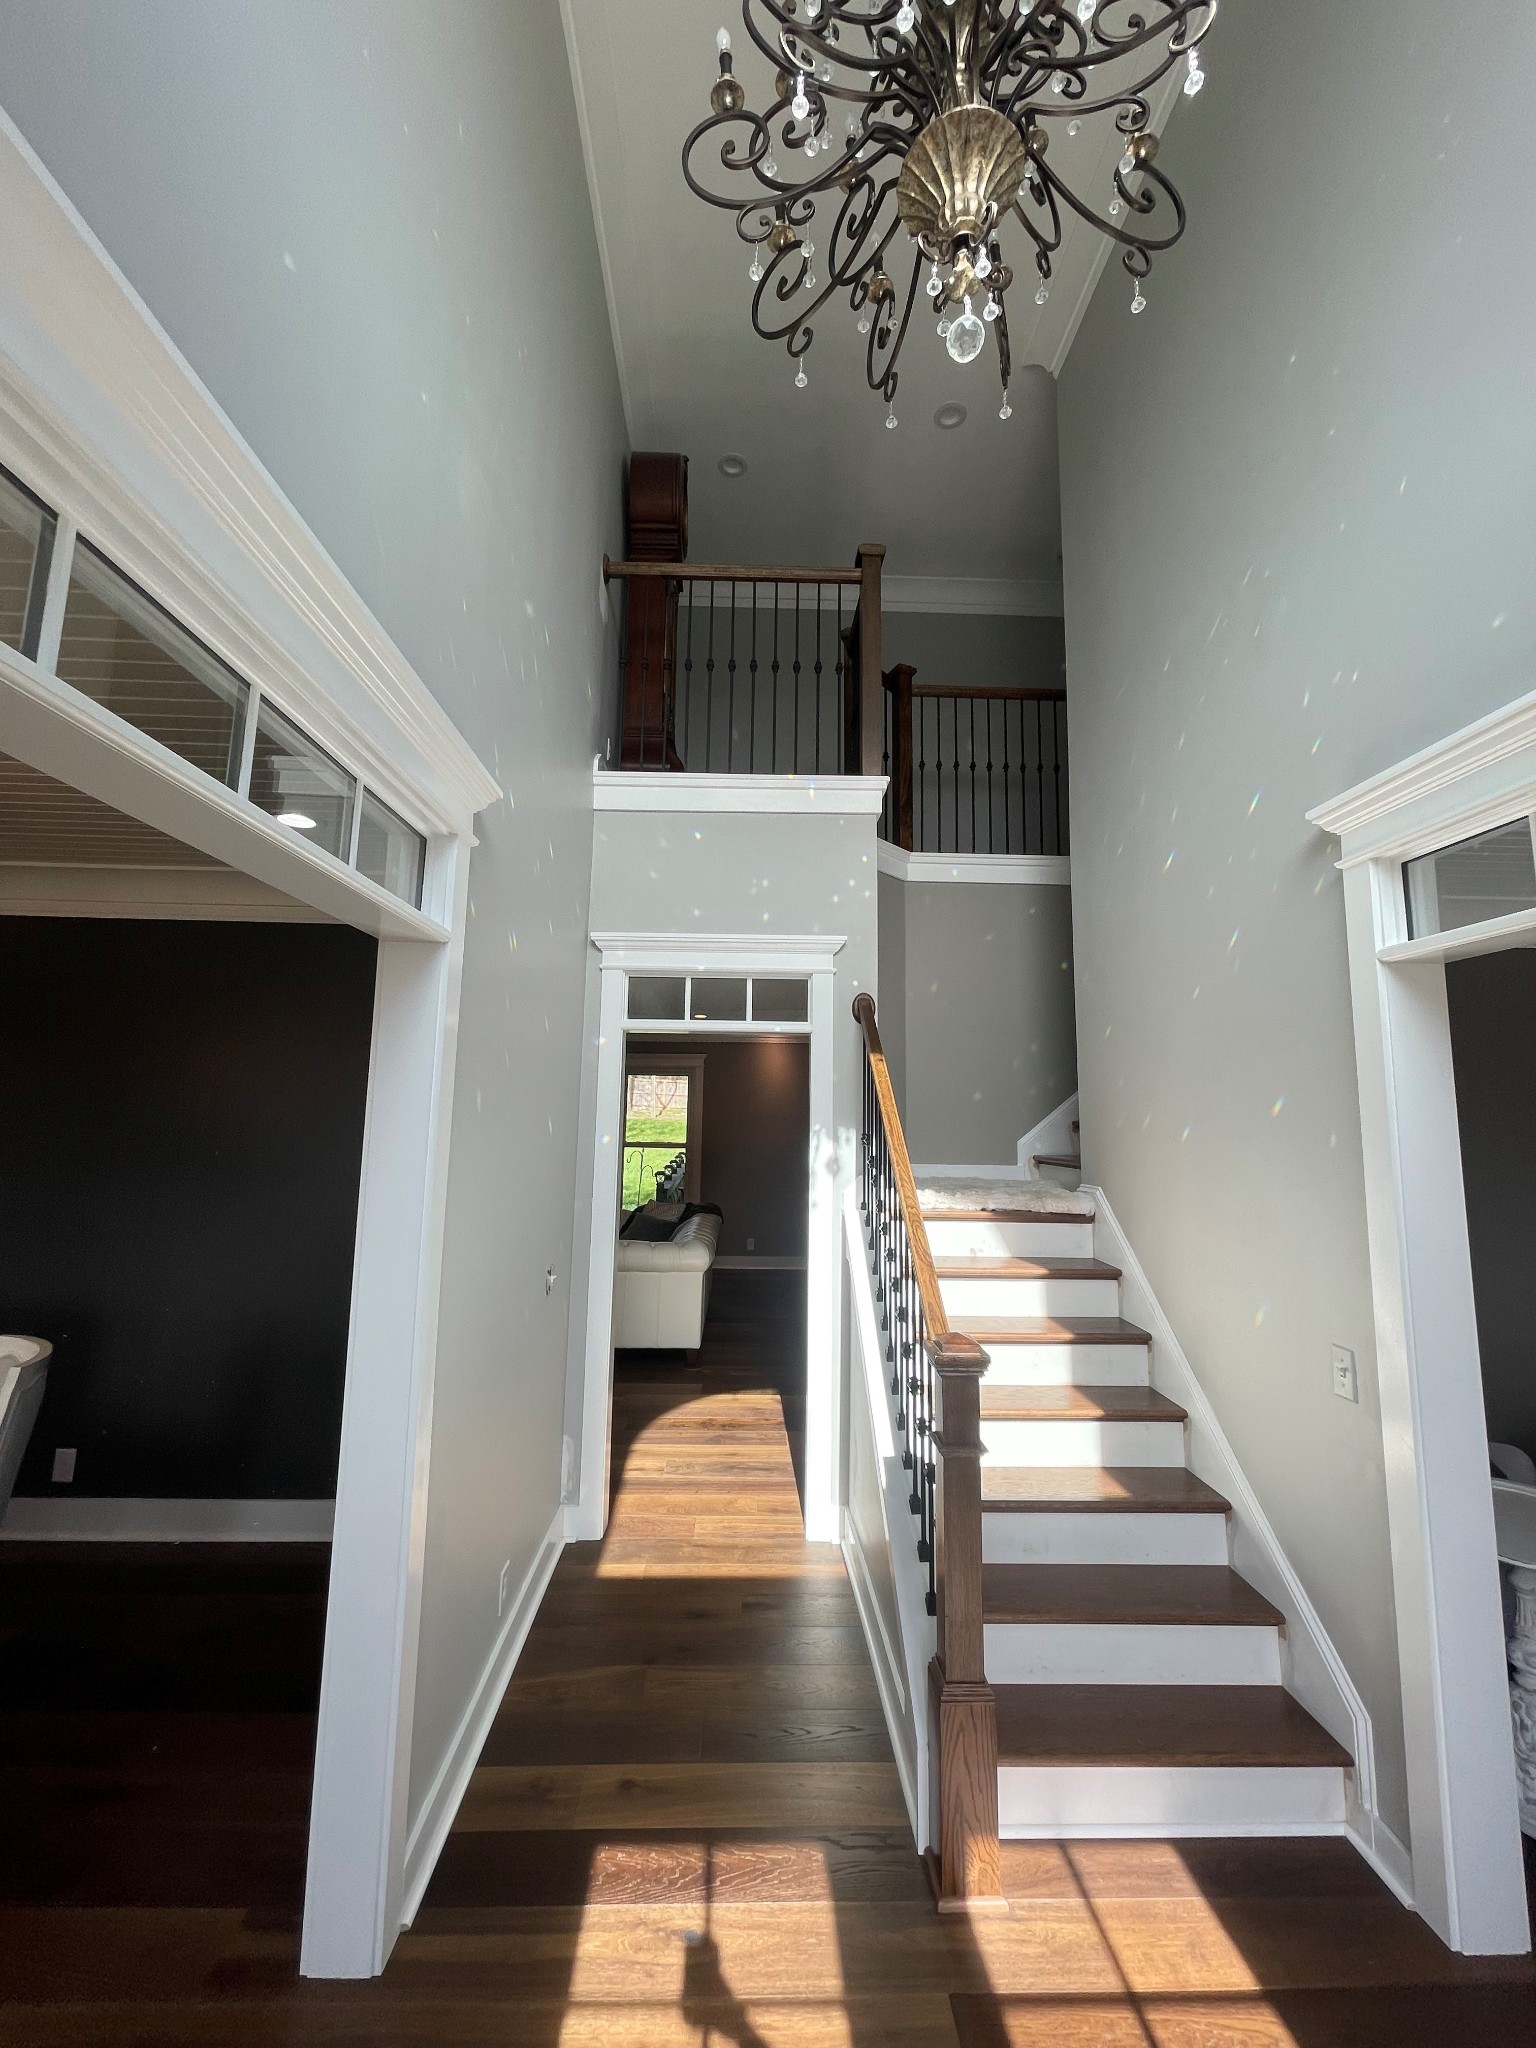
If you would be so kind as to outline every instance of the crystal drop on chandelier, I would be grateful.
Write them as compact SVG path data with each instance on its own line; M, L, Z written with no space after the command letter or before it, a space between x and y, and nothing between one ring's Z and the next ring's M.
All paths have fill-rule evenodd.
M898 423L893 408L888 411L885 422L885 425L888 430L894 430Z
M1200 64L1198 49L1191 49L1188 54L1188 73L1182 90L1186 96L1193 96L1198 93L1205 83L1205 75Z
M776 161L771 154L766 154L762 160L761 169L768 178L773 178L777 177L778 167Z
M951 324L945 339L946 349L951 358L961 364L970 363L978 355L985 343L985 327L972 311L969 295L964 302L964 310Z
M797 389L804 389L808 383L808 378L803 361L799 365L794 382Z
M1045 306L1050 296L1048 283L1042 281L1035 295L1035 303L1039 306Z
M1136 285L1134 294L1130 309L1133 314L1138 314L1146 309L1147 301L1142 290L1139 280Z
M1065 91L1067 83L1066 75L1060 71L1053 76L1051 88L1053 94L1059 95Z
M1082 124L1081 119L1074 118L1067 123L1067 133L1069 137L1075 137L1081 132Z
M998 317L1002 309L996 298L989 298L982 315L984 321L990 323Z
M916 18L916 8L911 4L902 4L895 18L895 26L900 34L910 34L915 26ZM894 414L886 424L894 424Z
M869 332L871 322L868 310L860 312L856 325L858 334L864 335Z
M1132 175L1137 167L1137 159L1129 149L1122 155L1118 167L1121 177Z
M751 281L755 283L760 281L764 274L760 252L755 250L748 274Z
M930 274L925 287L928 297L937 298L943 293L943 282L940 277L937 261L931 263Z
M1097 5L1097 0L1078 0L1077 11L1079 21L1085 25L1092 21Z
M1012 408L1005 394L998 416L1000 419L1005 421L1012 416Z
M796 90L791 103L791 112L796 120L805 120L810 113L810 104L805 89L805 74L799 73L796 79Z

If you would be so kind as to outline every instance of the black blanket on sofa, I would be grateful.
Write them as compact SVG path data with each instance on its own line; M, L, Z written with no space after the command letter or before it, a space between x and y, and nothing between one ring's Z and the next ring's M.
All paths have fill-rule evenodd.
M621 1228L620 1237L632 1242L670 1242L688 1220L699 1214L711 1214L723 1220L723 1213L719 1206L711 1203L687 1203L682 1206L682 1214L674 1218L653 1216L649 1211L654 1205L647 1205L633 1212Z

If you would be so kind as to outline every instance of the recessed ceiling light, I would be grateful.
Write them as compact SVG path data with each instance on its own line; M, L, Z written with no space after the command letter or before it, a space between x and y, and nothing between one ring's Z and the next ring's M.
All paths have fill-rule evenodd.
M729 453L720 458L718 468L721 475L730 479L739 478L745 473L748 465L744 457L735 453Z
M302 812L294 811L285 811L275 815L275 821L296 830L308 831L316 829L317 821Z
M951 402L943 405L935 412L934 421L939 428L949 430L957 428L963 424L967 416L967 409L959 403Z

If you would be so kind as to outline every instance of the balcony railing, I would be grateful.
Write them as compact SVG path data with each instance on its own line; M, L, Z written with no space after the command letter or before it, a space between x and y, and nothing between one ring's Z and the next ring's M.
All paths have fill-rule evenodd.
M604 561L604 579L626 584L620 655L623 704L622 767L679 772L782 775L882 773L880 583L883 548L866 545L851 569Z
M1018 685L975 686L918 682L915 670L903 663L885 673L882 769L890 778L879 835L904 849L925 852L1058 855L1068 853L1066 691Z

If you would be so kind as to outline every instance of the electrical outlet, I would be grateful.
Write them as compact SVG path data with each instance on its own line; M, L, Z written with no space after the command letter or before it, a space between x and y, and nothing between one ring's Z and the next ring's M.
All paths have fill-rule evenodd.
M750 1236L746 1240L746 1248L749 1253L755 1251L755 1238Z
M508 1595L511 1564L511 1559L504 1562L499 1575L497 1607L497 1614L499 1619L504 1612Z
M76 1468L77 1452L76 1448L56 1448L53 1459L51 1477L54 1484L69 1484L74 1482Z
M1358 1402L1358 1381L1355 1355L1351 1349L1335 1344L1332 1348L1332 1363L1333 1391L1340 1398L1350 1402Z

